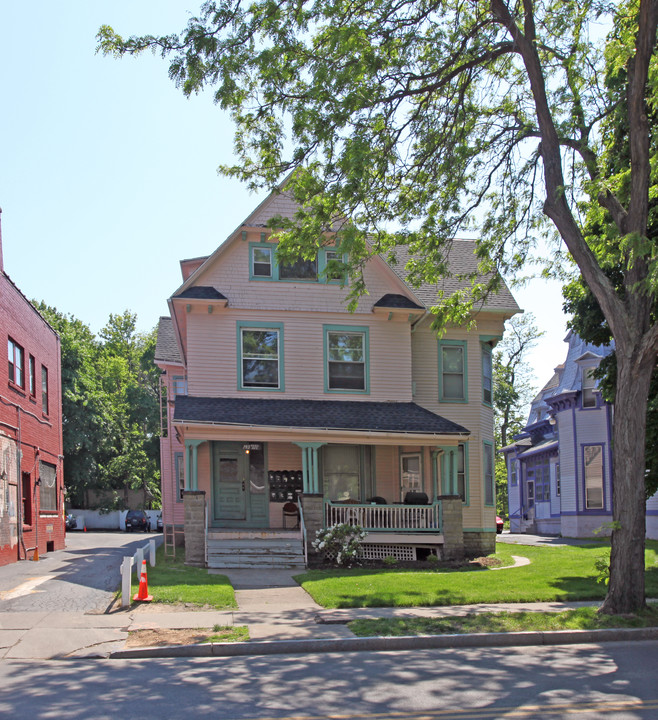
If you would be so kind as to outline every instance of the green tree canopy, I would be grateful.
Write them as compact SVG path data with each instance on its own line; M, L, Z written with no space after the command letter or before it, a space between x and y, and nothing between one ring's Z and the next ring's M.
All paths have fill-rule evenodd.
M608 321L617 348L617 391L615 402L614 530L606 611L629 612L644 605L644 412L658 344L658 328L649 315L656 295L657 247L648 233L649 194L656 192L648 110L655 105L657 0L631 0L616 3L603 0L370 0L252 1L207 1L181 34L123 38L107 25L99 30L99 50L119 55L152 49L170 58L169 74L187 95L212 87L217 103L234 118L237 164L223 170L256 186L273 186L291 172L288 187L302 206L293 223L282 225L283 255L312 257L328 230L339 229L342 248L349 253L352 298L365 290L360 271L370 253L387 253L396 242L408 245L414 258L410 265L412 280L434 280L447 273L446 252L450 242L477 219L480 235L477 251L484 279L446 301L437 297L436 320L465 322L485 294L498 286L499 272L518 273L533 253L533 237L551 227L564 243ZM604 217L611 234L594 240L584 231L584 213L595 206ZM618 294L604 271L608 257L622 266L624 293ZM627 137L627 155L610 154L616 137ZM612 28L608 39L601 37L601 26Z

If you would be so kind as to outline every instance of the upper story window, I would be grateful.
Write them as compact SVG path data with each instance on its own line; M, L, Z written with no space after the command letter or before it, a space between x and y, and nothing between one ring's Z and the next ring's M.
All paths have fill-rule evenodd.
M596 381L593 375L595 368L584 368L582 372L582 408L589 408L596 407L597 403L596 396Z
M25 387L24 360L24 349L9 337L8 342L8 374L10 382L22 388Z
M318 276L317 259L310 260L306 260L302 258L291 264L279 264L279 279L284 280L317 280Z
M240 389L250 389L283 390L283 373L282 369L283 361L283 326L279 324L270 324L238 323L239 343L238 347L239 383Z
M252 276L262 278L272 278L273 258L273 248L270 246L257 246L255 245L251 247L251 268Z
M368 329L347 327L325 326L325 387L326 391L369 392L368 343Z
M556 489L556 495L558 498L561 494L561 482L560 463L556 463L555 466Z
M187 395L187 379L183 376L174 376L172 384L173 393L174 397L181 395Z
M34 356L30 355L29 356L28 372L29 382L29 393L32 398L35 398L36 394L36 362Z
M490 345L486 343L482 343L482 382L483 394L482 399L484 404L491 406L492 404L492 394L493 382L492 377L493 373L492 364L492 349Z
M587 509L600 509L604 508L603 495L603 449L602 445L584 445L583 448L585 491L585 505Z
M249 245L250 280L268 280L288 282L314 282L327 283L346 282L345 265L345 254L335 247L327 248L321 248L315 258L309 259L301 258L291 263L278 262L276 255L277 243L255 242Z
M439 341L439 393L441 402L467 402L467 396L466 341Z
M48 375L48 371L46 367L42 365L42 412L48 416L49 410L49 398Z

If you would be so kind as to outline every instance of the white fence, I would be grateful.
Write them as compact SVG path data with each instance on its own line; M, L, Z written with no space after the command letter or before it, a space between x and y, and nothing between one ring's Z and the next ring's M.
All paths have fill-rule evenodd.
M155 567L156 563L156 539L150 539L148 544L138 549L132 557L126 555L121 565L122 589L122 607L126 607L130 605L131 601L131 590L132 568L134 565L138 579L140 577L145 552L149 552L149 563L151 567Z

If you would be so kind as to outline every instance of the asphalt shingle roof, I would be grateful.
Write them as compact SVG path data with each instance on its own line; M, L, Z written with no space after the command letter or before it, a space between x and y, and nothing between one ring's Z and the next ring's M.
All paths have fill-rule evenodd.
M437 284L423 283L415 289L407 280L409 274L405 267L412 257L406 246L398 246L394 253L398 263L389 265L402 281L410 287L418 298L429 308L438 304L438 292L443 291L444 297L448 297L457 291L469 287L470 283L465 279L461 279L457 276L478 272L478 259L475 254L476 242L472 240L456 240L452 242L448 255L448 264L451 275L441 279ZM504 281L498 293L487 298L484 308L519 310L519 307Z
M180 422L207 422L231 425L267 426L337 430L431 434L469 434L467 429L414 403L309 400L221 398L186 396L177 396L175 403L174 420Z
M159 319L155 353L155 361L168 362L176 364L182 364L182 359L175 336L172 321L170 317L163 316Z
M386 294L375 303L374 307L390 308L423 309L422 305L419 305L403 295L397 294Z
M211 286L191 286L175 297L189 299L220 300L226 300L227 298L220 292Z

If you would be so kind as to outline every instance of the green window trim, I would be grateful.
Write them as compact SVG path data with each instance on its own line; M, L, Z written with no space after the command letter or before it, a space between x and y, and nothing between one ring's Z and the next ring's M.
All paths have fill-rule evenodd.
M468 403L468 352L467 341L463 340L438 340L438 362L439 384L439 402L446 403L464 404ZM462 357L462 369L461 373L452 373L444 368L444 349L455 349L461 347ZM444 391L444 375L456 377L462 375L462 393L463 397L447 397Z
M470 506L470 479L469 456L469 441L465 441L455 446L442 446L437 449L443 451L437 456L437 461L440 465L441 479L440 494L448 495L451 494L459 494L459 467L458 448L463 446L464 468L464 496L461 503L466 507ZM450 479L450 453L454 451L454 478ZM455 487L451 487L453 483Z
M492 348L490 344L486 342L481 342L482 387L482 403L488 407L492 407L493 399L493 367Z
M175 490L176 496L176 502L181 503L183 502L182 492L185 488L184 467L184 452L174 452L174 475L176 486ZM181 486L181 477L183 481Z
M262 392L285 392L284 352L284 323L245 321L237 321L236 325L237 371L237 386L238 390ZM267 387L245 386L243 380L242 333L242 329L263 330L278 330L278 387Z
M494 447L492 442L487 441L483 441L483 458L482 469L484 500L484 505L488 507L495 507L495 468ZM487 460L490 462L490 477L488 474Z
M342 257L342 262L346 262L346 253L340 253L340 249L336 246L331 246L319 249L317 259L317 278L280 278L280 264L277 258L277 251L278 243L266 242L249 242L249 280L270 282L301 283L315 283L347 286L348 279L347 272L340 278L327 278L326 273L328 262L327 253L340 254ZM255 253L259 250L268 250L270 255L270 274L255 274L254 270L255 260ZM261 265L266 264L261 261Z
M357 326L323 325L323 356L324 378L324 389L325 393L336 394L359 394L361 395L370 393L369 348L369 327L365 326ZM344 333L363 334L364 372L364 389L329 388L330 379L329 374L329 341L328 337L330 333Z

